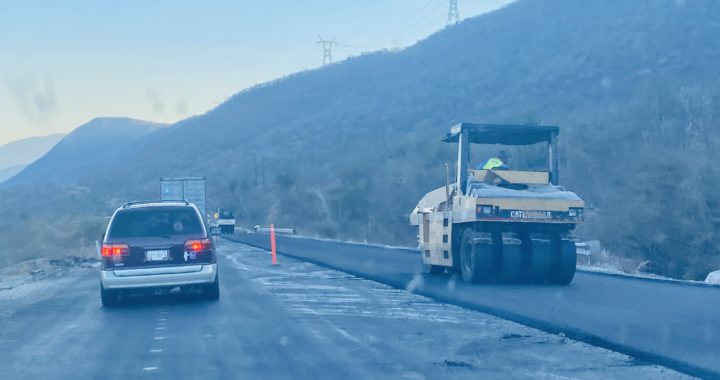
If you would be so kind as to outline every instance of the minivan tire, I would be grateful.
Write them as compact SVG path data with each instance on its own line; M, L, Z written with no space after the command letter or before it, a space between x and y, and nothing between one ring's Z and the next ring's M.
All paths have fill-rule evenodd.
M219 288L219 276L216 276L216 278L214 282L205 286L204 290L204 294L206 299L212 301L216 301L218 300L220 295Z
M105 289L101 283L101 301L103 306L105 307L109 307L116 306L118 303L118 296L117 291Z

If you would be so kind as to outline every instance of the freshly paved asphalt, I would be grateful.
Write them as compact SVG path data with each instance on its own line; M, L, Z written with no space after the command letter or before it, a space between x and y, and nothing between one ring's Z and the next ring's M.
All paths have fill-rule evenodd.
M104 308L100 305L97 268L48 269L40 274L25 275L26 281L7 283L0 291L0 379L210 379L508 379L555 379L559 378L600 379L684 379L683 374L641 360L485 314L447 304L300 260L282 256L280 266L272 266L266 250L221 240L218 244L222 298L215 303L177 295L128 299L118 307ZM340 257L335 248L349 248L340 244L329 251ZM281 247L288 247L287 241L281 239ZM392 255L414 256L401 252Z
M283 236L278 236L277 247L279 253L401 288L445 302L488 313L553 333L560 333L578 340L624 353L703 378L720 378L720 288L690 285L675 282L648 280L584 272L578 272L570 286L534 285L467 284L449 275L436 276L420 275L420 260L417 251ZM236 234L225 237L230 240L266 249L269 249L269 236L261 234Z

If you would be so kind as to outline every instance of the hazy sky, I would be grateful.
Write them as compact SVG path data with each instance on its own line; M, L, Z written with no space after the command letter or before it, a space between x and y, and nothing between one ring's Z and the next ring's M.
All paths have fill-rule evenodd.
M322 48L316 44L319 35L328 38L336 36L339 44L333 51L335 61L367 51L408 46L445 26L448 13L448 0L284 0L258 0L194 1L168 0L118 1L86 0L66 1L0 1L0 145L24 137L69 131L97 116L124 116L162 122L173 122L207 111L237 92L252 85L298 71L318 67L322 59ZM512 0L458 0L461 18L471 17L506 4Z

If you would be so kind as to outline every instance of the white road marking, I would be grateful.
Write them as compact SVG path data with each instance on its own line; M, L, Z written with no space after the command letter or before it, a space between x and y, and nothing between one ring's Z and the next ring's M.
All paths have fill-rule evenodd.
M152 339L156 340L162 340L166 337L162 336L157 336Z
M154 371L158 369L158 367L146 367L141 370L145 371Z
M152 353L159 353L163 351L162 349L153 349L149 351Z
M167 327L156 327L156 330L163 330Z
M166 321L166 318L159 318L158 320L159 322Z

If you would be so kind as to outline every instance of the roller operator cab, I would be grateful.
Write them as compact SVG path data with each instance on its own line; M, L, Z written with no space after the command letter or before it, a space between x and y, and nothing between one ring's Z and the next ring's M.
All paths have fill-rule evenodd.
M442 141L457 144L458 150L454 182L450 182L449 166L446 185L425 195L410 215L411 224L418 226L418 236L424 271L428 273L439 273L448 270L457 270L466 282L481 282L490 281L568 284L572 281L576 268L576 248L572 232L583 219L584 202L575 193L567 191L558 185L557 139L560 129L555 126L460 123L453 127ZM503 166L487 169L481 164L499 153L511 157ZM500 148L510 150L510 156Z
M215 248L213 238L204 224L200 211L195 205L185 201L153 201L128 203L116 210L111 218L102 240L101 255L101 299L104 306L115 305L123 296L135 293L161 294L177 289L183 292L203 294L210 300L217 300L219 296L219 283Z

